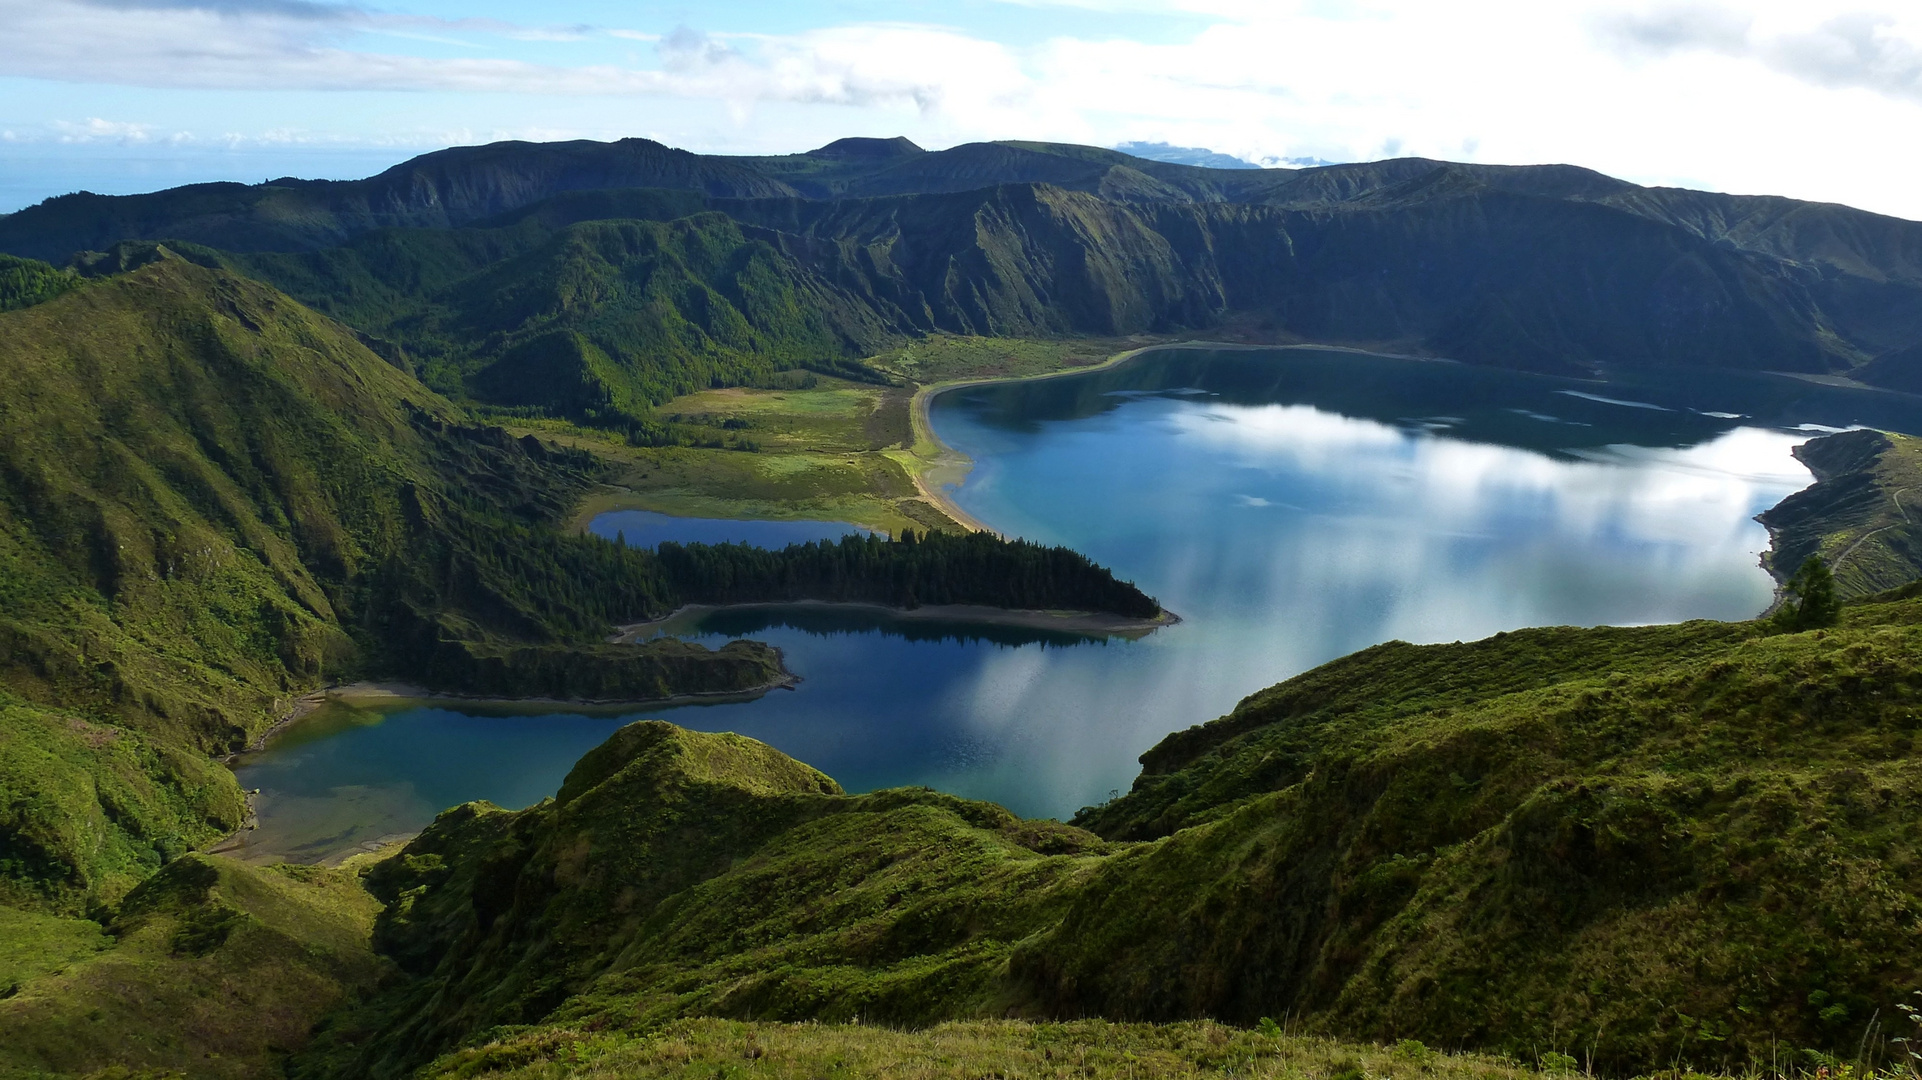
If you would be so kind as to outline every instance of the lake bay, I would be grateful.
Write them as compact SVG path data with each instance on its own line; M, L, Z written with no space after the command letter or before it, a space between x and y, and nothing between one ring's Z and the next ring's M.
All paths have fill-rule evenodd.
M753 701L598 712L485 710L443 702L369 710L332 709L298 727L238 768L243 785L262 788L261 829L248 837L252 854L320 858L418 827L448 805L476 797L520 807L554 792L572 762L621 724L643 717L754 736L829 773L853 791L914 783L999 802L1024 815L1065 817L1130 785L1139 755L1166 733L1222 715L1241 697L1327 660L1385 640L1455 641L1525 626L1751 618L1769 604L1773 583L1756 562L1768 538L1752 517L1812 480L1790 449L1821 431L1855 424L1922 431L1922 400L1762 375L1622 372L1599 384L1332 350L1217 351L1170 348L1117 367L1054 379L963 388L937 397L930 412L937 435L976 463L951 496L967 512L1007 535L1074 547L1139 585L1184 621L1138 640L1085 638L1008 627L901 620L873 611L768 608L714 612L674 627L681 636L715 645L746 635L778 645L801 683ZM713 524L606 516L593 531L639 543L716 537ZM785 543L787 527L754 535Z

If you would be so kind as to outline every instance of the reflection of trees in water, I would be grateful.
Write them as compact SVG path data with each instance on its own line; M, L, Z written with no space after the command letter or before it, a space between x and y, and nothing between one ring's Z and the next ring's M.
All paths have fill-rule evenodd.
M882 612L755 608L712 612L692 623L684 635L707 634L746 638L768 630L786 628L821 638L879 633L918 643L989 643L1010 648L1031 645L1062 647L1107 643L1107 635L1053 630L1005 624L892 617Z

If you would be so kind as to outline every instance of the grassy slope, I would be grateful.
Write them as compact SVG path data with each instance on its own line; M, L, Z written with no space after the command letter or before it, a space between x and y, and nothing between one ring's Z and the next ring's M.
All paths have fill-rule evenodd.
M1796 454L1817 475L1817 484L1793 495L1759 517L1770 528L1773 544L1765 564L1778 579L1786 579L1811 555L1820 555L1830 566L1842 597L1866 596L1922 578L1922 441L1910 436L1872 431L1852 431L1815 439L1797 448Z
M341 593L326 587L358 568L372 542L402 530L397 490L416 436L406 421L405 400L445 417L449 408L328 324L258 286L169 261L4 317L5 366L0 371L0 456L6 514L0 521L0 607L10 660L5 677L21 694L139 720L140 725L204 748L222 747L270 722L273 699L317 678L353 648L337 624Z
M1308 1030L1503 1050L1530 1059L1552 1048L1616 1069L1647 1069L1681 1060L1727 1068L1799 1047L1851 1053L1870 1022L1916 983L1922 869L1911 827L1922 790L1912 754L1922 695L1912 660L1922 642L1922 600L1856 605L1839 629L1769 637L1761 623L1518 632L1463 646L1382 645L1254 696L1229 717L1157 747L1135 792L1080 819L1114 841L1054 823L1019 822L998 808L913 790L841 797L824 780L742 740L637 724L582 762L556 802L514 815L477 807L450 814L415 842L379 887L395 901L378 940L420 978L337 1030L368 1055L345 1069L337 1055L310 1058L304 1075L384 1074L499 1023L536 1023L553 1037L686 1015L920 1023L1006 1014L1160 1020L1292 1016Z
M1441 1080L1515 1080L1535 1073L1514 1061L1480 1055L1436 1053L1413 1041L1393 1048L1306 1037L1265 1034L1204 1021L1163 1026L1089 1021L1033 1024L1015 1021L954 1022L911 1031L852 1024L831 1025L694 1020L676 1022L644 1034L547 1029L504 1038L445 1057L422 1075L431 1079L481 1077L517 1080L685 1078L731 1075L739 1069L770 1080L864 1077L915 1080L997 1076L1009 1080L1111 1080L1208 1074L1256 1078L1391 1077L1401 1080L1431 1076Z
M42 304L0 316L0 682L9 722L0 732L0 784L16 794L0 812L0 870L11 900L67 907L113 898L166 857L239 824L239 790L206 756L236 748L272 724L294 695L344 671L389 670L438 684L498 693L572 691L603 697L661 696L682 689L740 689L768 682L777 667L772 651L744 646L718 655L697 647L634 650L596 644L611 623L652 612L659 602L644 557L553 534L552 526L600 466L457 422L458 412L333 323L256 283L166 258L131 273L85 284Z
M778 372L809 365L830 369L890 337L893 329L866 307L719 214L703 213L667 221L610 220L573 223L550 230L533 218L495 229L384 230L319 253L239 255L196 249L195 256L271 282L319 310L403 348L429 383L451 394L604 425L640 421L670 397L711 386L766 382Z
M611 488L587 500L576 520L577 527L601 511L632 508L703 517L845 520L897 535L902 527L952 529L957 525L919 490L914 480L939 461L939 447L917 435L908 412L914 387L977 378L1014 378L1070 371L1098 364L1118 350L1150 343L1145 339L1082 339L1059 341L933 335L867 358L865 363L899 379L904 386L883 387L822 377L812 389L721 388L675 398L659 410L669 420L710 428L724 425L755 442L756 454L689 448L631 448L584 430L556 436L553 427L529 426L524 429L565 440L627 464L610 479Z
M116 899L173 857L240 827L247 809L230 771L171 741L75 712L37 707L0 693L0 787L8 796L0 812L0 904L78 912L86 903Z
M12 689L0 738L0 776L12 793L0 846L10 881L37 883L11 898L71 905L86 897L111 900L174 853L238 825L243 812L232 776L202 756L245 740L274 720L280 700L312 683L354 651L313 562L351 565L364 551L338 511L338 491L390 466L386 445L406 434L394 407L408 393L428 409L446 408L335 329L253 286L171 262L123 279L86 285L54 301L5 316L0 385L0 677Z
M1916 980L1915 901L1922 875L1908 827L1922 794L1911 754L1922 690L1913 665L1922 606L1908 601L1854 607L1840 630L1766 638L1758 624L1520 632L1464 646L1383 645L1252 697L1224 720L1173 736L1148 754L1134 792L1077 820L1105 834L1168 838L1115 866L1027 966L1052 1007L1121 1016L1246 1015L1284 1008L1346 1033L1412 1034L1446 1044L1593 1046L1602 1061L1645 1068L1674 1055L1740 1061L1772 1045L1833 1046L1859 1038L1870 1017Z
M477 806L450 811L370 883L391 905L376 935L383 949L420 977L353 1021L335 1024L340 1045L316 1059L305 1075L393 1075L491 1024L537 1022L557 1008L577 1021L619 1016L624 1023L694 1012L925 1022L951 1015L998 1011L1004 1003L999 974L1014 943L1057 919L1068 888L1086 872L1098 839L1053 823L1020 821L1000 808L922 790L847 797L829 779L749 739L687 732L657 721L628 726L576 766L555 802L515 814Z
M372 952L368 941L378 906L351 872L301 867L258 868L215 857L188 855L142 885L100 924L82 920L0 911L6 947L0 958L14 991L0 999L0 1078L87 1074L110 1067L180 1070L193 1077L231 1078L273 1076L282 1057L305 1042L316 1022L342 1002L371 989L391 966Z

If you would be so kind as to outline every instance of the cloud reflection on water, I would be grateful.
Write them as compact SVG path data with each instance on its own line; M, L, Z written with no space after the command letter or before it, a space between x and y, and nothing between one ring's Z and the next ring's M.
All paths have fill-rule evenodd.
M965 508L992 521L1022 520L1043 534L1071 534L1182 613L1185 623L1136 645L1083 655L1034 651L987 654L963 679L951 715L984 739L1022 742L959 783L969 793L1019 802L1041 786L1098 800L1115 784L1089 784L1096 776L1131 778L1134 757L1167 730L1225 713L1241 696L1331 658L1382 640L1465 640L1527 625L1660 622L1693 617L1748 618L1768 603L1772 585L1755 561L1768 538L1753 516L1812 479L1789 452L1805 435L1742 427L1690 448L1615 446L1565 458L1346 417L1306 405L1242 406L1146 399L1129 403L1105 426L1134 445L1085 439L1085 420L1000 444L986 485L959 493ZM1099 506L1104 528L1062 519ZM948 418L960 446L970 443L965 418Z
M1166 355L1151 365L939 398L932 415L938 433L977 462L955 498L971 513L1014 535L1073 546L1145 588L1186 621L1139 641L1037 644L1030 634L930 625L910 628L842 612L730 613L692 635L712 646L742 634L780 646L802 684L754 702L638 712L626 717L472 718L424 708L265 755L248 773L321 836L378 834L421 825L431 807L482 796L519 806L555 789L571 762L620 723L643 716L757 737L826 771L854 790L914 783L1000 802L1025 815L1066 815L1132 782L1138 755L1167 733L1226 713L1241 697L1333 658L1385 640L1463 641L1522 626L1750 618L1768 602L1772 585L1756 561L1768 538L1753 516L1811 480L1789 453L1809 432L1711 426L1692 400L1661 411L1560 396L1542 379L1387 360L1291 353L1287 357ZM1148 385L1165 376L1165 386L1212 386L1223 394L1104 393L1105 381ZM1520 415L1560 401L1595 424L1552 424Z

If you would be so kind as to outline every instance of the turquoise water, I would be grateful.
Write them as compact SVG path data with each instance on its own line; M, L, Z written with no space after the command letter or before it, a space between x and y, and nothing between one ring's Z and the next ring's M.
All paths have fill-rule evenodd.
M1154 353L1119 368L1062 379L966 389L938 397L930 415L938 435L978 463L952 496L970 513L1008 534L1073 546L1142 586L1185 621L1136 641L1046 635L1009 628L911 622L872 612L767 609L714 613L683 634L715 645L745 635L779 645L801 685L754 701L603 715L480 716L433 706L327 719L298 740L281 740L241 770L243 784L265 789L259 843L311 857L421 825L437 809L471 797L522 806L554 791L574 759L625 721L655 715L695 729L742 731L823 769L853 790L914 783L1001 802L1027 816L1065 816L1130 784L1139 754L1168 732L1221 715L1243 696L1334 657L1385 640L1452 641L1524 626L1750 618L1768 604L1772 584L1756 562L1768 539L1752 516L1811 481L1789 450L1815 433L1856 423L1922 431L1922 399L1841 389L1770 376L1618 374L1603 385L1332 351L1205 352ZM662 523L653 540L681 538Z

